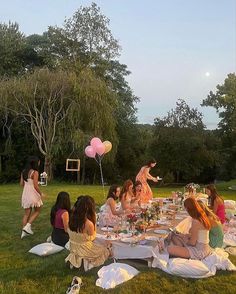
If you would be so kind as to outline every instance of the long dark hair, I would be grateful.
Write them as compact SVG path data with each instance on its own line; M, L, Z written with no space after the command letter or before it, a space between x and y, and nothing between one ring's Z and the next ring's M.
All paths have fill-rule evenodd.
M122 198L124 194L126 198L126 195L130 186L134 184L133 183L132 180L129 179L124 182L120 195L119 196L120 201Z
M71 210L71 205L69 193L61 191L63 192L59 192L58 196L57 197L56 202L52 208L51 210L50 217L50 221L52 226L53 226L55 222L56 212L60 209L64 209L68 211L69 214Z
M146 166L150 168L152 166L150 165L155 163L156 165L156 160L154 158L150 159L147 163Z
M22 174L24 181L27 181L29 176L29 171L32 170L38 171L39 169L39 158L35 156L32 156L28 157L25 167L22 173Z
M85 228L85 223L86 219L89 219L94 225L95 229L96 221L95 204L94 200L91 196L85 195L81 195L77 200L73 207L69 222L69 227L71 231L79 232L83 232L84 226Z
M139 181L137 181L134 183L133 192L136 197L137 192L136 189L136 187L141 186L141 190L142 188L142 183Z
M107 199L112 198L115 200L117 200L119 197L116 196L117 188L119 188L119 186L117 185L113 185L111 186L110 186L107 197Z
M209 195L210 202L210 206L212 207L214 206L214 202L217 197L220 197L221 198L218 193L215 186L216 185L210 184L206 186L206 190L207 188L211 193L210 197Z

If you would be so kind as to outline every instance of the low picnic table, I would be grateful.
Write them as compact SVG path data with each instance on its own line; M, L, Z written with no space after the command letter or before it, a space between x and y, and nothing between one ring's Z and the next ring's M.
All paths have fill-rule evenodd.
M167 220L168 215L163 214L161 219L159 221L163 222L163 224L158 224L153 227L147 227L146 233L144 233L137 239L141 241L134 242L125 240L129 242L122 242L122 237L117 237L114 231L109 232L109 238L107 238L108 232L103 231L98 227L97 232L96 243L104 244L108 241L112 243L113 255L115 259L140 259L148 261L148 266L151 266L151 262L153 257L153 250L156 246L159 238L167 235L169 231L169 228L175 228L188 214L184 211L180 211L176 212L175 219ZM165 230L166 232L155 233L156 230ZM150 237L156 237L156 240L150 240ZM164 224L164 220L166 223L168 224Z

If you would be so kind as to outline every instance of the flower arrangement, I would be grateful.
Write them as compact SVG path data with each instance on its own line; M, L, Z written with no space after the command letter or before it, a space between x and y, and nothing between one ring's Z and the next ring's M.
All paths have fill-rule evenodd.
M130 214L128 215L127 216L127 222L131 223L129 224L133 224L137 221L137 217L136 214Z
M151 219L155 220L158 219L159 219L160 209L160 204L157 202L153 202L151 206L152 207L145 208L147 209L142 209L141 216L141 217L143 220L148 222L149 224Z
M200 189L200 185L194 183L190 183L188 184L184 187L188 190L192 189L195 190Z

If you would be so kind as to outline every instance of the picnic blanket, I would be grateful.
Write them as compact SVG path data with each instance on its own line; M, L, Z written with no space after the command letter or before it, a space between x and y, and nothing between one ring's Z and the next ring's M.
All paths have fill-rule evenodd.
M199 260L195 260L179 258L169 258L168 252L160 253L157 247L153 251L153 255L154 259L152 265L153 268L158 268L172 275L175 275L187 278L206 278L215 275L217 270L221 270L236 271L236 268L228 258L228 253L223 250L219 248L215 249L213 253L201 261Z

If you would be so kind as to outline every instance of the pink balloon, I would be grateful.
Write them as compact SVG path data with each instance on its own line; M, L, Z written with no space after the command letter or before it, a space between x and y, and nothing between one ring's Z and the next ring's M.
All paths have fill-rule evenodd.
M95 148L97 144L101 144L102 142L99 138L95 137L91 139L90 144L91 146Z
M96 151L100 156L104 154L105 150L105 147L103 143L99 143L101 144L96 144L95 149Z
M86 156L91 158L95 158L96 152L93 147L89 145L90 146L88 146L85 148L85 152Z

